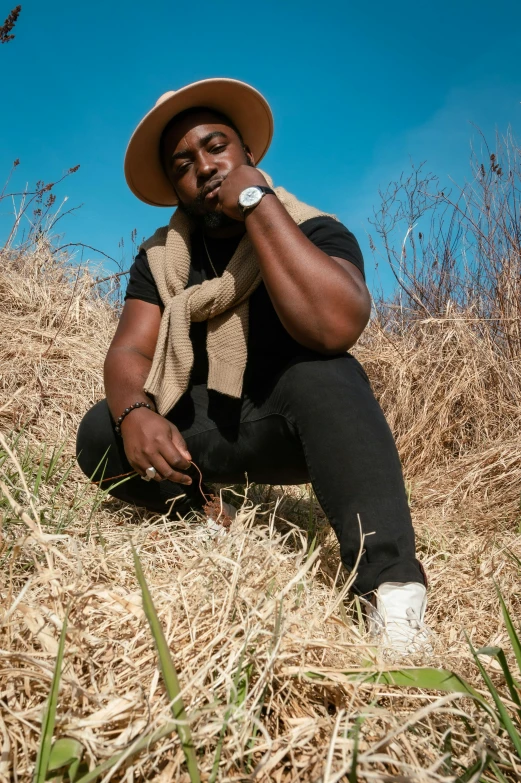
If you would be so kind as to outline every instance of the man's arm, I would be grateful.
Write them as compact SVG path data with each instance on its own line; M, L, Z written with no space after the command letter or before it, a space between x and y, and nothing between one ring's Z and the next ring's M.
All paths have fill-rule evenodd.
M231 217L244 220L247 232L256 252L264 282L279 318L292 337L303 345L324 354L332 354L346 351L356 342L369 320L371 304L370 296L361 272L349 261L329 256L314 245L302 232L276 197L268 195L243 218L237 206L238 195L247 187L254 185L265 185L266 181L259 171L248 166L241 166L230 173L221 186L219 196L223 211Z
M114 419L120 416L124 409L134 402L143 401L153 405L153 401L144 393L143 388L151 366L161 318L160 308L137 299L128 299L125 303L119 323L104 363L104 376L105 388L108 405ZM137 411L131 414L136 416Z
M160 307L137 299L128 299L125 304L119 324L105 360L104 377L107 402L112 415L115 420L134 402L141 401L153 404L152 400L144 393L143 388L151 367L161 319ZM156 480L168 479L178 483L190 484L192 480L181 471L188 469L191 458L185 442L177 428L153 410L139 408L133 410L122 422L121 431L126 455L133 468L143 476L150 465L157 469Z

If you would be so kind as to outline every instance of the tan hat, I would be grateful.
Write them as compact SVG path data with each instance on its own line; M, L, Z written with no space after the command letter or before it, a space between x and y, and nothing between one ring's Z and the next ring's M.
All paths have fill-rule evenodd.
M268 103L258 91L244 82L227 78L212 78L190 84L176 91L169 91L161 96L152 110L147 113L134 132L127 148L124 167L126 180L131 190L141 201L156 206L176 206L177 197L160 161L160 141L163 130L175 115L189 108L206 107L223 113L234 123L253 155L257 164L266 153L273 135L273 117Z

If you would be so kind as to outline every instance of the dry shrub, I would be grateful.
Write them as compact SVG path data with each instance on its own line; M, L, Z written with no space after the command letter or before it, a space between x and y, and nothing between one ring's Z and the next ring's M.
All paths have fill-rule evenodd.
M0 611L0 781L30 781L38 744L43 707L48 694L64 612L71 605L55 735L78 738L92 767L121 749L131 752L133 740L169 720L170 715L134 573L129 538L137 545L147 578L179 675L204 781L208 779L222 731L224 736L218 780L339 781L350 772L359 731L358 780L450 782L477 759L497 753L519 765L495 722L462 696L347 682L341 671L374 661L353 607L341 599L346 577L339 572L337 547L320 510L288 491L279 493L276 507L256 488L228 535L208 545L191 520L170 521L126 507L97 493L71 464L76 426L85 410L103 394L100 368L118 316L109 290L101 291L90 272L78 269L42 241L21 255L11 248L0 257L1 386L0 421L11 455L1 446ZM430 622L438 639L433 665L450 667L482 688L464 634L476 645L508 646L492 579L498 581L514 618L521 615L518 590L521 543L516 521L519 486L517 335L483 319L483 303L444 297L438 285L439 312L426 301L420 288L384 307L382 303L358 351L396 434L411 491L420 552L431 580ZM135 757L125 759L104 780L187 780L179 741L174 733ZM311 558L305 537L296 523L314 514L320 548ZM301 674L321 666L329 679L320 685ZM64 442L64 454L53 461L51 446ZM495 661L486 664L497 685L501 680ZM504 778L514 782L517 772L502 766ZM504 306L515 313L513 295Z
M486 150L487 166L473 156L473 179L461 189L442 190L437 178L417 170L381 193L382 204L373 221L384 254L398 281L398 292L391 302L379 298L375 303L375 316L356 351L367 370L397 440L407 478L423 490L429 487L428 501L446 502L448 497L460 507L472 498L491 519L509 519L516 523L521 491L520 437L521 409L521 224L519 220L519 197L521 182L521 152L511 136L499 141L496 153Z

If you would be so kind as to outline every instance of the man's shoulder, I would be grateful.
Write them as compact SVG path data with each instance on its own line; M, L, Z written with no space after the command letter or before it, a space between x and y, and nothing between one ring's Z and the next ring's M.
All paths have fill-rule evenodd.
M169 226L168 225L157 228L153 235L144 241L139 247L139 251L145 253L152 248L165 245L166 240L169 228Z
M335 228L339 226L343 226L335 215L323 213L324 214L315 215L308 218L300 224L300 228L306 233L309 232L318 227L322 228Z
M351 262L364 274L364 265L363 256L358 243L354 235L342 222L332 215L323 214L309 219L300 224L300 228L309 240L317 247L331 256L342 258Z

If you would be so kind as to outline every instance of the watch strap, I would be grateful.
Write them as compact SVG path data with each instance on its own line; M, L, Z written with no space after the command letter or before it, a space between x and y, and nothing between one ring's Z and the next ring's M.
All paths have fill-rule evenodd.
M261 197L257 203L250 206L243 206L240 202L240 196L239 198L238 205L242 213L244 214L248 211L255 208L265 195L271 194L272 195L276 195L275 191L271 188L267 186L254 185L250 188L254 188L262 193Z

